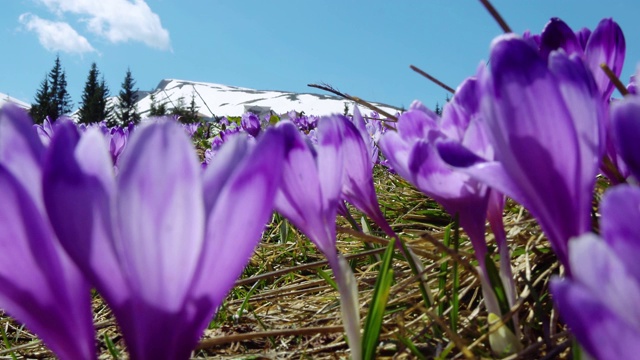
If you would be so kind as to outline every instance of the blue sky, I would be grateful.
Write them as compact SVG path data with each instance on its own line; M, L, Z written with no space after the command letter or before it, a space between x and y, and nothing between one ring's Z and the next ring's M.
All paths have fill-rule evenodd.
M235 0L13 0L4 2L0 16L0 32L4 48L0 61L0 91L30 103L58 53L68 76L68 89L77 107L91 63L96 62L113 94L118 92L126 71L130 68L140 90L152 90L164 77L209 82L267 90L314 92L305 84L324 82L352 95L401 107L418 98L431 108L445 100L446 92L410 70L409 65L414 64L454 87L473 73L481 60L486 59L490 41L502 31L477 0L398 0L394 1L280 0L255 1ZM594 28L602 17L613 17L621 26L626 36L627 54L622 80L626 83L640 61L640 3L636 0L613 1L577 0L492 0L494 4L515 32L539 32L551 16L560 17L576 30L582 27Z

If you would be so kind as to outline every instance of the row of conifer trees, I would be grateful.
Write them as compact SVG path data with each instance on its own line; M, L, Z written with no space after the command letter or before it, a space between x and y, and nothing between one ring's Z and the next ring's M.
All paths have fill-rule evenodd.
M117 125L126 125L132 122L138 124L141 117L137 110L136 105L138 98L135 82L129 69L128 69L116 101L113 105L109 103L110 92L94 61L91 66L82 95L78 113L79 123L89 124L106 120L110 126ZM52 68L41 83L29 113L36 123L42 123L47 116L52 122L64 115L70 115L73 110L71 97L67 90L66 71L62 68L59 56L57 56Z

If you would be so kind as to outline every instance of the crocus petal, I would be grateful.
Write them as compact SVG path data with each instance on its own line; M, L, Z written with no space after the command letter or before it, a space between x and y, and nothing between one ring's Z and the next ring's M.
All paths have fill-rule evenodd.
M583 50L586 49L587 44L590 36L591 36L591 30L585 27L576 32L576 36Z
M130 295L118 263L113 245L113 223L111 215L111 205L115 190L115 181L111 159L106 149L106 142L102 133L96 128L89 129L79 138L75 125L69 122L60 122L50 145L45 164L43 189L46 208L53 227L62 245L73 260L113 307L121 305L128 299Z
M626 265L606 243L596 235L589 233L573 239L569 244L570 264L575 281L591 292L593 297L598 297L607 304L608 308L617 313L619 317L632 324L640 324L640 309L637 305L637 299L640 299L640 282L626 269Z
M638 328L629 324L608 308L607 304L602 302L589 291L580 285L567 279L561 280L556 278L551 281L551 292L560 314L578 340L590 355L598 359L605 360L630 359L635 358L640 351L640 332Z
M622 70L625 56L626 46L624 35L621 29L617 23L610 18L601 20L596 29L592 32L586 45L585 54L588 65L592 72L603 99L607 102L612 94L614 89L614 85L605 73L600 67L601 64L606 64L619 79Z
M599 129L601 122L597 115L582 119L573 118L579 111L572 108L590 100L582 98L589 95L592 80L587 73L576 70L564 78L555 76L547 68L547 64L527 42L510 34L498 38L492 45L492 70L483 72L481 82L486 97L482 100L482 109L496 154L505 171L499 178L506 174L511 181L503 181L502 188L488 184L526 206L537 217L548 236L561 261L566 264L566 243L569 238L590 230L590 208L591 190L584 192L592 184L597 168L593 167L593 146L593 133ZM557 58L551 59L552 68L579 66L563 54L557 52ZM576 121L587 121L585 125L575 125ZM513 192L515 183L521 191Z
M246 155L249 149L248 139L245 137L234 137L224 144L216 154L215 160L212 158L203 175L204 199L206 214L209 214L216 203L219 193L228 180L228 176L221 176L221 174L230 174L237 165Z
M374 140L367 130L365 122L357 106L353 109L353 123L362 137L364 143L372 163L377 159L373 155L373 150L375 146Z
M207 223L206 241L203 251L202 266L200 272L201 276L194 289L196 297L200 294L207 294L214 302L214 306L219 306L242 272L259 241L264 227L272 212L275 197L281 177L284 154L283 138L280 132L270 129L260 136L260 141L233 167L225 167L226 172L217 172L216 177L228 179L220 190L215 204L208 216ZM211 166L216 166L216 162L223 159L216 158Z
M588 195L593 191L600 162L604 153L606 143L604 121L606 117L603 102L598 101L599 95L598 89L583 61L576 56L569 58L559 53L553 53L549 60L549 69L557 77L560 92L567 106L567 110L573 122L575 130L578 149L577 158L573 160L578 166L578 172L574 178L575 184L569 187L575 191L574 199L577 209L582 209L581 216L576 217L580 229L589 229L591 225L591 220L584 210L591 207L592 196Z
M396 235L387 222L380 209L375 190L373 180L373 164L370 158L370 152L366 149L370 148L364 143L364 134L352 123L342 116L334 116L324 121L334 121L342 136L342 139L339 145L344 158L342 188L342 194L346 200L368 216L388 235L392 237ZM325 136L323 132L325 129L321 124L319 135L321 139Z
M616 102L611 105L611 128L613 141L616 149L619 155L623 160L633 176L636 178L636 181L640 181L640 152L637 145L640 138L640 97L634 96L630 96Z
M607 243L626 266L626 267L640 283L640 262L637 261L640 253L640 228L638 225L638 219L640 219L640 189L634 186L620 185L610 189L606 192L601 204L601 212L602 218L600 227L602 235Z
M332 180L338 183L334 186L324 185L329 189L333 190L332 198L328 200L323 199L324 195L316 158L314 156L312 150L293 123L284 121L278 124L278 129L283 133L285 144L285 162L283 168L282 182L275 201L276 209L292 223L306 234L309 238L325 255L335 253L335 220L340 191L340 177L336 177L335 174L327 174L325 183ZM335 201L333 213L326 206ZM325 162L332 163L325 154L323 158Z
M394 131L388 131L381 138L378 143L379 148L386 157L391 166L398 175L409 181L412 181L413 176L408 167L408 161L411 148L411 144L403 139L399 133Z
M540 53L545 58L547 58L553 50L563 49L568 54L583 54L583 48L578 38L571 28L563 21L557 18L552 18L542 30L540 40Z
M326 211L335 211L342 198L342 191L344 164L343 133L341 124L330 121L330 118L322 118L318 124L317 162L319 179L322 192L323 206ZM362 163L353 165L362 169L367 165L365 157ZM329 218L334 214L329 213Z
M25 110L18 107L12 104L6 104L0 111L0 161L27 189L33 198L38 202L42 199L41 180L42 173L41 167L45 149L38 137L34 132L31 126L32 122ZM38 207L42 208L42 204L38 204Z
M477 113L479 105L479 97L477 91L477 80L474 78L466 78L463 82L456 90L455 96L451 100L443 109L442 119L440 125L440 130L450 139L460 141L464 138L468 126L473 114Z
M143 301L169 311L175 311L181 307L191 283L202 251L204 234L204 208L201 179L201 171L190 141L177 124L171 121L165 121L136 130L122 160L117 186L116 221L119 233L115 234L115 246L117 255L130 286Z
M0 270L0 306L17 319L23 322L45 342L58 357L72 359L90 359L95 357L94 333L91 319L90 296L88 284L57 243L52 231L48 226L48 221L33 200L30 194L4 166L0 164L0 191L3 195L2 204L0 208Z

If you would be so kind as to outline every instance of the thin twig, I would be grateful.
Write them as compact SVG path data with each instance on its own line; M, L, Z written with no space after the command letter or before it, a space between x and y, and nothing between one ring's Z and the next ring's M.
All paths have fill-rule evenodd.
M282 329L258 332L245 333L241 334L233 334L202 340L195 349L200 350L224 344L262 338L281 336L292 336L311 335L344 332L344 326L323 326L321 327L311 327L295 329Z
M621 81L608 66L607 64L603 63L600 66L610 80L619 92L624 96L625 96L629 95L629 91L627 89Z
M398 120L397 117L391 114L368 102L357 97L354 97L348 94L341 92L330 86L325 84L321 85L317 84L307 84L307 86L314 88L320 89L334 94L343 98L353 101L374 111L375 111L391 120L396 121Z
M480 0L480 1L496 21L506 34L507 33L511 33L512 31L511 29L503 18L491 3L487 0Z
M251 284L262 280L287 274L297 271L307 270L311 268L320 267L328 264L328 261L323 260L296 266L278 270L254 276L236 281L235 286L239 286ZM382 248L380 249L375 249L361 252L356 254L351 254L343 256L348 260L355 258L363 257L381 253L383 253L386 249Z
M413 65L410 65L410 68L414 71L425 77L431 81L438 85L452 94L455 94L455 90L451 87L445 84L441 81L427 73L421 69Z

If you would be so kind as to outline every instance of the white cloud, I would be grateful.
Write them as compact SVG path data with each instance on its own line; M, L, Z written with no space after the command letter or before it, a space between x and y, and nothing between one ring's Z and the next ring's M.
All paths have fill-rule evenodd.
M60 15L67 13L79 15L87 24L88 30L99 36L103 37L113 43L133 41L141 42L151 47L163 50L170 50L169 32L163 28L159 16L153 12L144 0L37 0L45 5L52 11Z
M47 50L55 52L57 51L69 53L77 53L79 54L96 51L91 45L87 39L76 32L68 23L62 22L56 22L43 19L35 15L29 13L25 13L19 16L19 20L29 31L33 31L37 34L39 41Z

